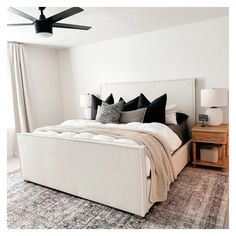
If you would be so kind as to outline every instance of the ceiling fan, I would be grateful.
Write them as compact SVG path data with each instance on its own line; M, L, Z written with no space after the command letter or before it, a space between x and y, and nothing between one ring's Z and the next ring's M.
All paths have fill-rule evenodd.
M42 11L44 11L46 7L41 7L37 8L39 9L41 13L38 19L19 10L9 6L8 10L13 13L20 16L32 21L32 23L26 23L10 24L6 24L9 26L25 26L34 25L35 29L37 35L39 35L43 37L48 37L52 36L53 32L53 27L60 28L64 28L82 30L88 30L92 27L88 26L79 25L60 23L56 23L59 21L66 18L83 11L83 9L79 7L73 7L63 11L50 17L46 18Z

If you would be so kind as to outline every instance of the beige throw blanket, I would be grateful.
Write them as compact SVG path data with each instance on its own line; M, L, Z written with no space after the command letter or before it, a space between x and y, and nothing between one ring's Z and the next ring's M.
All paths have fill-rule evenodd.
M61 133L62 132L71 132L78 133L89 132L97 135L101 134L110 136L116 138L124 138L132 140L146 147L146 153L150 160L151 164L151 189L149 199L152 203L159 201L165 201L167 198L167 191L168 193L170 183L174 181L175 177L173 171L170 158L171 156L169 149L160 137L156 134L149 131L139 131L126 129L104 128L92 128L94 127L87 128L83 128L71 126L49 126L47 127L40 128L36 131L53 131Z

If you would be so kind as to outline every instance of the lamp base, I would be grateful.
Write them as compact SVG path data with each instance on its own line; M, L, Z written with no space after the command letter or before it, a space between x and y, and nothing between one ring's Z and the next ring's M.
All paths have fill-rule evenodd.
M89 120L91 120L91 108L85 108L84 111L84 119Z
M222 124L223 120L223 112L220 108L214 107L216 108L209 108L207 109L205 114L208 115L208 125L213 126L217 126L221 124Z

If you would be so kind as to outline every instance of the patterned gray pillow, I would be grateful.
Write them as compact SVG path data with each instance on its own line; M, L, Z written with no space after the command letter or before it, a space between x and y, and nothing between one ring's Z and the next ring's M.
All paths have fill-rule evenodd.
M99 106L98 109L96 117L96 121L106 124L107 123L116 123L118 124L120 119L121 111L123 107L124 103L124 101L121 101L117 103L111 105L105 102L102 102L102 106Z
M121 112L120 121L120 123L124 123L137 122L143 122L146 111L147 108L140 108L142 109L137 109L137 110Z

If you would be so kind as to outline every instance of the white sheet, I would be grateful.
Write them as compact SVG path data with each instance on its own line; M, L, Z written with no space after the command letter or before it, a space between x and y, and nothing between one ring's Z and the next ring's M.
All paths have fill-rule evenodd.
M121 128L135 130L147 130L158 134L166 143L169 148L171 153L178 149L182 143L178 136L167 126L163 124L159 123L145 123L133 122L125 124L103 124L99 122L92 120L67 120L60 124L60 126L64 126L85 127L92 127L115 128ZM139 145L135 141L127 139L118 139L105 135L97 135L90 133L84 133L76 134L72 132L67 132L59 133L52 131L43 132L36 129L34 133L50 136L65 137L80 139L84 139L104 141L120 143L135 145ZM149 158L146 155L146 169L147 177L150 177L151 166Z

